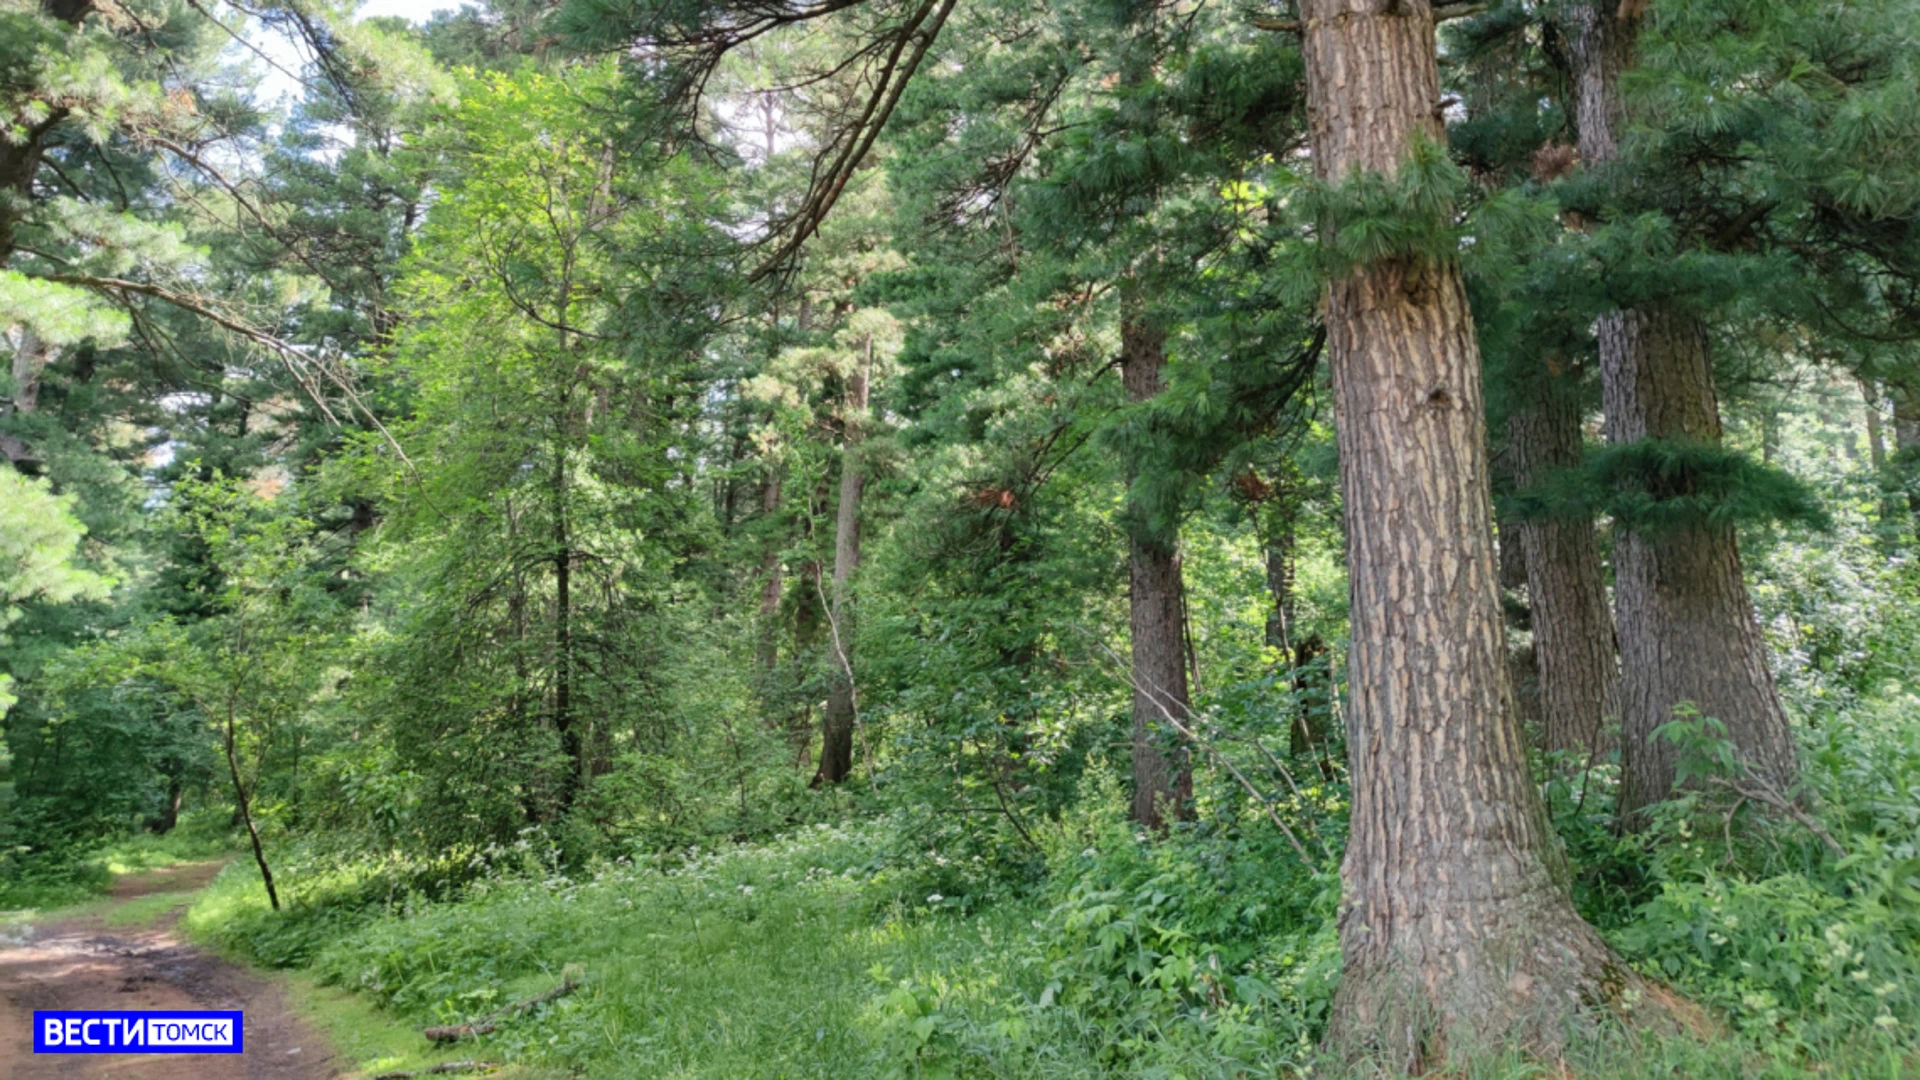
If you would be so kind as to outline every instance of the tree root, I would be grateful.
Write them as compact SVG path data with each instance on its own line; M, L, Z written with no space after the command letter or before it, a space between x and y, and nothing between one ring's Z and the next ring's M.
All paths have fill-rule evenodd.
M1710 1039L1719 1027L1709 1012L1628 967L1592 930L1566 912L1564 918L1546 917L1527 931L1512 934L1503 949L1471 934L1424 942L1416 933L1397 949L1373 955L1371 969L1344 973L1327 1038L1327 1050L1352 1062L1369 1061L1396 1075L1420 1075L1487 1052L1516 1049L1542 1062L1560 1061L1570 1044L1612 1019L1631 1029Z

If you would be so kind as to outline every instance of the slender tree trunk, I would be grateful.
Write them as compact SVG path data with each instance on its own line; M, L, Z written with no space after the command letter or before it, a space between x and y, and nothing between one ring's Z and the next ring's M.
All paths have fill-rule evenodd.
M1893 500L1893 476L1889 469L1889 458L1881 413L1884 397L1874 381L1863 377L1858 380L1863 400L1870 463L1876 487L1880 493L1877 512L1878 526L1883 542L1897 535L1902 523L1901 515Z
M1904 491L1910 514L1920 520L1920 484L1915 483L1915 472L1920 469L1920 392L1906 382L1896 382L1889 385L1892 392L1896 457L1895 472Z
M830 638L829 693L823 717L823 744L815 785L841 783L851 775L856 711L854 672L854 612L850 586L860 558L860 511L865 479L857 449L863 437L873 357L873 342L868 338L862 367L849 376L845 407L841 479L836 520L833 586L828 609Z
M1265 543L1265 570L1271 605L1265 623L1265 640L1289 668L1295 704L1289 730L1289 751L1296 756L1316 754L1323 777L1332 777L1326 726L1328 686L1317 661L1327 652L1324 641L1317 633L1301 636L1297 631L1295 579L1298 551L1298 526L1303 495L1297 465L1286 461L1275 481Z
M1191 797L1191 773L1185 748L1175 739L1169 718L1183 725L1191 720L1180 561L1171 539L1154 535L1146 521L1134 520L1129 531L1129 602L1131 650L1130 671L1132 711L1131 752L1134 787L1131 815L1135 822L1152 829L1163 829L1169 817L1185 818ZM1165 358L1165 332L1131 313L1122 326L1122 379L1131 402L1145 402L1160 392Z
M1495 516L1496 570L1504 627L1507 632L1507 652L1508 674L1518 721L1525 732L1534 733L1543 730L1537 645L1531 640L1524 646L1514 644L1515 636L1531 632L1531 609L1525 598L1527 582L1527 552L1521 539L1519 522ZM1508 444L1492 457L1490 468L1497 490L1513 490L1516 486L1512 466L1513 448Z
M1512 713L1496 575L1479 355L1463 281L1457 269L1390 257L1362 267L1329 285L1325 313L1347 521L1352 633L1348 719L1353 801L1339 928L1345 964L1330 1016L1329 1044L1348 1055L1380 1056L1392 1068L1417 1071L1454 1049L1513 1042L1550 1055L1581 1025L1586 1006L1610 998L1625 970L1569 903L1564 859L1529 772L1526 747ZM1442 142L1433 14L1427 0L1301 0L1313 158L1320 177L1337 182L1361 170L1392 176L1418 137Z
M1275 484L1274 507L1270 514L1264 546L1265 577L1271 603L1265 622L1264 644L1285 654L1290 654L1295 621L1295 583L1297 560L1298 504L1288 478L1282 476Z
M553 563L556 601L555 622L554 726L561 739L567 770L562 782L560 804L562 812L570 809L586 775L587 769L584 740L576 725L573 707L573 652L571 578L572 557L567 516L567 469L564 448L556 448L557 457L554 476Z
M1639 811L1671 794L1676 778L1676 748L1653 734L1684 702L1721 721L1746 762L1784 790L1797 776L1796 744L1773 682L1753 605L1746 590L1735 533L1731 527L1702 525L1653 533L1620 528L1615 548L1616 616L1621 658L1622 757L1621 822L1630 827L1645 817ZM1696 317L1660 306L1611 312L1596 321L1608 441L1618 445L1653 438L1719 445L1721 429L1704 328ZM1643 5L1599 0L1573 8L1566 32L1576 91L1575 111L1582 159L1590 168L1616 159L1625 116L1618 78L1631 62Z
M1601 738L1606 718L1619 716L1619 672L1612 615L1609 610L1595 527L1590 516L1556 516L1514 523L1524 555L1539 702L1542 744L1546 750L1590 754L1603 748ZM1544 364L1529 392L1530 398L1508 421L1508 450L1515 486L1522 491L1546 483L1554 473L1579 467L1582 456L1581 416L1577 389L1568 378Z
M761 575L762 584L758 610L759 625L756 658L764 677L770 677L778 665L778 619L784 586L781 562L782 545L778 536L769 534L766 538L762 556ZM770 465L760 493L762 518L771 520L778 511L781 497L781 479L777 470Z
M44 371L51 358L53 349L30 328L22 326L19 331L19 341L13 352L11 364L11 390L7 412L19 415L30 415L38 412L38 396ZM29 443L18 435L10 433L0 433L0 450L18 470L28 473L38 473L41 464Z
M1870 464L1877 473L1885 468L1887 463L1887 454L1880 413L1881 397L1874 383L1870 380L1862 378L1859 383L1863 398Z
M230 701L225 711L225 727L224 748L236 799L235 811L248 832L252 850L273 911L281 910L272 871L264 852L264 847L250 809L250 796L243 782L237 756L234 708Z

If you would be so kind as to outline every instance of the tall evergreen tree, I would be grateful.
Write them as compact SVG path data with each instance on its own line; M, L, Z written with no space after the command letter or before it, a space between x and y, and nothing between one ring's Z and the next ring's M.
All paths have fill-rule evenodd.
M1346 1052L1383 1055L1390 1067L1415 1071L1457 1049L1511 1041L1552 1053L1582 1022L1582 1011L1617 992L1618 958L1572 908L1562 853L1529 772L1527 750L1512 707L1494 562L1488 464L1478 348L1462 275L1443 252L1371 248L1362 236L1380 226L1330 213L1325 242L1365 253L1340 266L1326 293L1326 317L1347 520L1352 622L1348 745L1354 797L1340 924L1344 965L1327 1037ZM1315 172L1336 190L1395 184L1401 213L1449 213L1429 202L1440 140L1434 10L1423 1L1382 7L1360 0L1321 0L1301 4Z
M1615 549L1616 605L1622 669L1622 817L1627 821L1671 792L1676 776L1678 747L1654 735L1682 703L1693 703L1704 715L1718 719L1751 767L1784 790L1797 776L1797 748L1776 688L1743 573L1737 539L1731 524L1703 523L1655 531L1628 526L1620 529ZM1648 301L1603 315L1596 324L1608 441L1619 447L1652 440L1712 449L1721 444L1721 423L1709 353L1709 334L1697 314L1656 301ZM1582 3L1570 7L1564 24L1581 158L1587 167L1602 169L1618 159L1629 117L1619 84L1633 57L1645 4Z

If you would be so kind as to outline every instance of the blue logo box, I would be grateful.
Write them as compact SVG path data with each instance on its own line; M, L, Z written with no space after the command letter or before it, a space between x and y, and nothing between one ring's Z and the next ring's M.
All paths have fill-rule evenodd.
M243 1011L192 1011L170 1010L140 1011L76 1010L38 1011L34 1013L34 1053L41 1054L192 1053L242 1054L244 1046Z

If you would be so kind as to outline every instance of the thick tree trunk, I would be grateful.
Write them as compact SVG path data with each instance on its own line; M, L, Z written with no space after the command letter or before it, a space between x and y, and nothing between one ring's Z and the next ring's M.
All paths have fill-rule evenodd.
M1186 751L1175 733L1175 726L1191 723L1180 561L1169 539L1153 535L1147 523L1135 520L1129 534L1129 596L1132 702L1131 756L1134 787L1131 818L1150 829L1162 829L1170 818L1184 818L1191 795L1191 774ZM1165 332L1141 318L1127 317L1122 328L1122 379L1131 402L1145 402L1160 392L1165 358Z
M856 715L853 632L855 624L850 582L860 559L860 509L865 480L858 454L868 402L873 350L869 339L863 366L849 377L845 406L841 480L835 530L835 557L828 617L830 635L829 694L823 714L821 759L813 784L838 784L851 776Z
M1339 928L1345 965L1330 1017L1329 1044L1345 1054L1383 1057L1393 1069L1420 1069L1453 1049L1512 1043L1553 1054L1581 1024L1587 1004L1607 1000L1627 976L1604 943L1573 911L1566 888L1564 859L1530 775L1522 734L1512 715L1495 567L1479 356L1462 277L1454 268L1388 258L1358 269L1328 287L1326 319L1347 522L1351 604L1349 738L1353 801ZM1426 0L1301 0L1313 156L1320 178L1337 182L1360 170L1392 175L1418 137L1442 142L1433 13Z
M1623 825L1634 826L1647 806L1666 799L1674 789L1678 757L1674 744L1653 734L1685 702L1720 722L1747 764L1784 792L1797 775L1797 748L1768 666L1764 642L1744 580L1734 529L1704 524L1655 532L1619 529L1615 547L1616 602L1622 666L1622 781L1619 809ZM1703 327L1691 316L1661 311L1627 311L1606 315L1599 322L1609 441L1620 445L1651 437L1717 444L1721 434Z
M1544 749L1589 754L1603 748L1600 740L1605 720L1619 715L1616 645L1594 524L1590 516L1556 516L1514 523L1524 556L1539 703L1540 732ZM1546 483L1555 472L1578 467L1582 456L1581 418L1576 389L1566 377L1549 369L1538 372L1528 401L1508 418L1508 453L1516 489L1524 490Z
M184 764L175 759L165 763L163 774L167 782L165 799L159 813L145 822L146 829L158 835L164 835L177 827L179 815L184 801Z
M1750 766L1784 789L1797 776L1796 745L1771 676L1755 613L1744 582L1735 533L1730 527L1700 526L1656 533L1619 529L1615 553L1615 597L1622 672L1622 783L1619 810L1622 823L1631 827L1645 807L1668 797L1675 783L1675 747L1652 734L1686 701L1725 724L1728 735ZM1654 438L1718 445L1722 435L1704 328L1694 316L1655 307L1611 312L1596 322L1608 440L1616 445ZM1644 4L1599 0L1573 8L1566 31L1576 93L1575 110L1582 160L1592 167L1617 159L1625 118L1618 78L1631 62Z
M823 564L817 559L806 559L799 567L797 591L794 598L793 657L784 685L789 688L790 706L786 726L798 771L805 772L814 768L813 744L818 726L814 721L812 707L800 692L804 689L816 664L826 656L821 643L827 638L825 626L827 620ZM810 514L818 515L824 503L824 495L811 500Z

